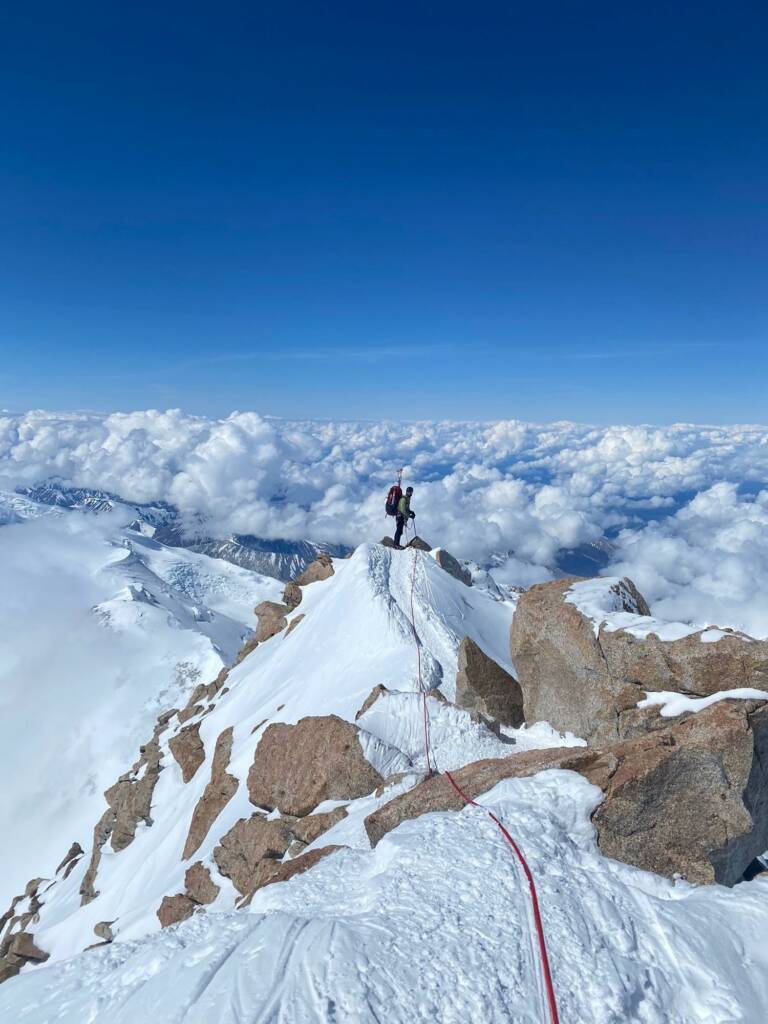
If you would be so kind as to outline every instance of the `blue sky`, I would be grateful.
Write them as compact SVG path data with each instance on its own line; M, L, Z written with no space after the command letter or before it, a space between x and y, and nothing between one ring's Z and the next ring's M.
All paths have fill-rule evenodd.
M572 419L597 422L765 421L768 132L767 10L758 4L539 4L264 5L222 3L215 5L7 5L0 24L0 267L0 407L125 409L152 406L220 416L236 408L287 416Z

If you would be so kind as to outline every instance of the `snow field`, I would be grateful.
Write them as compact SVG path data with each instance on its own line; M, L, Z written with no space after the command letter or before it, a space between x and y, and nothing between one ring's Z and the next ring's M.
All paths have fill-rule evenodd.
M206 914L140 941L121 942L37 971L0 986L0 1018L27 1024L127 1024L150 1019L159 1024L306 1024L320 1022L467 1022L544 1024L527 923L526 893L507 845L483 812L468 807L463 812L430 814L404 823L371 850L355 849L334 853L306 874L259 891L247 912ZM734 1024L760 1024L768 998L768 952L762 939L768 919L768 884L763 880L731 890L675 884L607 860L597 850L589 817L600 792L572 772L549 771L532 778L502 782L482 798L519 840L536 876L562 1020L611 1024Z
M350 559L334 561L335 576L304 588L302 601L291 617L306 616L289 635L279 634L256 649L228 677L229 690L200 721L206 761L186 786L162 736L164 767L153 797L153 827L141 827L134 842L117 856L105 847L97 881L102 896L82 909L77 895L85 859L44 905L38 939L52 960L0 986L0 1019L27 1024L127 1024L146 1019L158 1024L366 1024L546 1022L526 884L511 850L484 811L469 806L459 813L434 813L403 823L371 850L362 822L371 811L419 782L424 769L416 652L409 616L412 579L415 623L426 683L452 696L459 641L468 634L506 669L512 605L456 582L427 556L364 545ZM501 782L481 799L503 822L521 846L535 876L562 1022L601 1024L764 1024L768 998L768 880L761 877L730 890L667 881L602 857L589 819L601 793L574 772L548 771L531 778ZM244 783L260 736L270 722L294 722L307 715L337 714L349 721L377 682L391 689L360 720L362 749L385 771L406 765L409 774L381 795L352 801L347 816L312 846L346 845L305 874L258 891L247 911L232 912L236 892L211 861L213 849L237 819L254 814ZM441 769L537 746L583 742L558 736L543 723L495 736L458 710L429 697L432 742ZM216 737L234 725L233 755L228 770L241 782L191 861L180 861L190 816L208 780ZM183 891L184 871L195 860L203 860L222 889L215 905L180 925L161 931L155 913L163 895ZM95 922L117 919L113 944L73 957L72 951L92 942Z

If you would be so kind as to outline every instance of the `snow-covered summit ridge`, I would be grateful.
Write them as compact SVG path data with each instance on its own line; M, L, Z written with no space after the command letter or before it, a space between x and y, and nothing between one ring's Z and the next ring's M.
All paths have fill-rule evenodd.
M450 697L456 676L458 645L466 635L508 671L512 602L452 578L430 555L365 544L348 559L334 559L331 575L303 587L281 630L254 648L212 690L205 687L189 702L190 716L171 715L157 738L158 774L149 819L139 821L133 841L117 850L104 843L94 882L99 895L82 906L80 897L91 849L43 895L34 939L50 960L0 987L0 1015L31 1024L88 1020L122 1024L139 1013L162 1024L241 1024L261 1016L286 1024L299 1020L393 1020L541 1020L536 967L528 946L524 879L517 877L497 834L475 810L427 814L402 824L371 850L363 820L378 808L413 789L423 778L418 656L425 683ZM574 1020L683 1024L709 1016L719 1024L751 1017L766 1002L767 961L757 936L767 922L759 881L733 893L675 884L612 862L600 855L589 819L600 793L571 772L554 771L501 784L483 796L522 841L539 881L563 1015ZM360 729L356 741L376 770L401 776L355 800L320 802L299 826L344 807L345 815L304 847L297 856L341 846L305 875L256 891L246 912L233 913L243 894L223 868L222 848L241 820L287 827L291 815L260 811L249 795L251 770L269 727L333 716ZM495 733L436 695L428 697L434 754L442 768L469 762L564 741L543 726ZM207 872L217 895L178 928L160 932L157 908L185 893L187 871L197 863ZM232 790L192 855L181 857L196 810L209 794L224 736L232 745L224 768ZM171 747L186 735L192 760L203 757L187 781ZM93 942L107 921L114 939L107 948L73 958L72 953ZM376 683L388 689L358 718L358 710ZM289 866L297 854L286 850L272 866ZM145 759L135 777L146 780L153 766ZM743 971L744 941L753 970Z
M386 716L372 709L359 724L362 749L383 777L402 770L423 771L424 749L417 730L418 710L412 699L418 687L417 657L410 617L412 603L424 684L450 697L454 694L459 643L469 634L493 660L510 670L508 636L513 606L486 591L457 582L430 557L414 552L395 552L374 544L362 545L349 559L334 560L332 578L305 587L301 603L288 618L288 630L260 644L227 674L226 687L201 704L202 711L183 721L172 718L160 738L160 775L152 796L151 826L139 823L134 840L118 852L104 848L95 878L97 898L81 907L80 894L92 852L88 834L61 837L62 850L75 838L86 852L75 868L45 895L34 939L53 961L73 954L94 942L94 927L107 919L121 938L138 937L159 927L156 912L163 898L183 889L187 863L181 857L193 815L210 778L212 761L220 735L231 729L232 743L227 771L237 782L237 790L222 809L194 857L214 872L223 907L232 907L237 895L228 879L218 874L212 855L222 838L239 819L255 813L245 785L259 739L270 724L293 723L312 715L335 715L351 723L374 683L382 683L392 692ZM166 577L173 577L172 555L148 537L130 540L108 568L131 582L119 595L98 607L125 629L126 619L160 612L180 618L184 611L203 631L211 624L179 604L178 596L149 589L143 552ZM448 767L509 752L508 740L500 739L460 710L435 703L434 754ZM186 784L168 744L190 725L197 729L205 760ZM520 749L562 742L550 729L519 730ZM182 584L194 590L186 574Z

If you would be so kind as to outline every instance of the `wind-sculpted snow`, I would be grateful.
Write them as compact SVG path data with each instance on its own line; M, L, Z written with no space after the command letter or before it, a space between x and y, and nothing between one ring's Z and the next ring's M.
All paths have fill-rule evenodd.
M230 533L355 545L379 537L385 527L382 511L383 493L400 465L416 488L414 501L420 533L433 543L482 562L494 555L498 580L526 585L549 577L561 551L609 537L607 572L632 576L663 617L734 626L761 635L768 635L768 606L754 597L768 588L768 428L756 426L587 427L565 422L539 425L510 420L492 423L315 422L268 419L253 413L234 413L223 421L187 416L178 411L148 411L108 415L32 413L0 417L0 485L11 489L57 476L73 484L114 492L131 501L169 501L198 529L202 514L209 535L226 538Z
M248 912L206 914L140 941L121 942L14 979L0 987L0 1019L20 1024L131 1024L145 1020L163 1024L224 1024L321 1022L483 1024L537 1024L548 1019L540 996L538 964L532 944L526 885L508 848L482 810L468 808L458 813L433 813L402 824L375 847L339 850L306 874L256 893ZM768 1004L768 955L763 937L768 926L768 883L759 881L731 890L669 882L605 859L598 851L589 817L600 792L572 772L550 771L532 778L502 782L483 798L522 844L537 879L561 1020L597 1024L759 1023Z

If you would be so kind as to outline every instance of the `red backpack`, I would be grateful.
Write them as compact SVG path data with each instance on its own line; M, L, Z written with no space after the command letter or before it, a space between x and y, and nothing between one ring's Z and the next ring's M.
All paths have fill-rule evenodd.
M399 484L395 484L390 489L387 495L385 506L386 515L391 516L395 516L398 510L398 506L403 493Z

